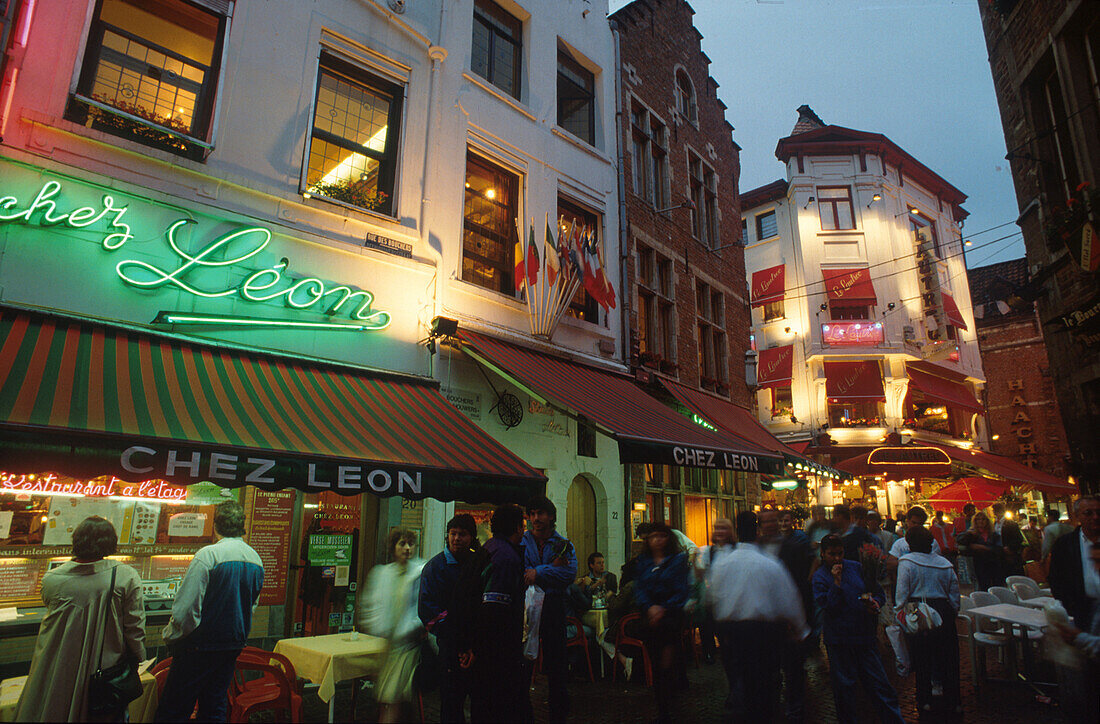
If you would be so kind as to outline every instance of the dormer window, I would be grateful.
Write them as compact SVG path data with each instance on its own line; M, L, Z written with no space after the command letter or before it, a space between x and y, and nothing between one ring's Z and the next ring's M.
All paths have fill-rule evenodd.
M693 123L697 122L697 110L695 92L690 79L685 70L681 69L676 72L675 80L676 82L676 106L680 115L687 120Z

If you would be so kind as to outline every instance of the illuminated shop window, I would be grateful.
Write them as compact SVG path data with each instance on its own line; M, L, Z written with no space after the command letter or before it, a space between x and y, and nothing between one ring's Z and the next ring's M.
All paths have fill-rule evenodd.
M319 75L305 186L307 193L330 198L360 208L392 215L394 182L400 123L402 88L375 77L341 60L323 53Z
M189 157L202 158L208 137L227 17L182 0L149 0L139 3L128 0L100 0L91 26L77 90L67 107L66 118L107 133Z
M595 231L597 243L602 227L600 217L594 212L578 204L559 197L557 210L559 221L558 234L568 234L571 228L587 228ZM586 290L582 285L575 294L566 312L568 316L598 324L599 303Z
M515 276L515 248L518 240L517 231L519 177L479 156L469 153L467 157L464 210L462 276L463 280L512 296L516 294L514 282Z

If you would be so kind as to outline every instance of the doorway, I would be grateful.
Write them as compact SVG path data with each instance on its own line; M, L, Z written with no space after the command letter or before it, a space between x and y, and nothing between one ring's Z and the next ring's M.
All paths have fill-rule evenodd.
M567 495L566 534L574 546L577 558L579 575L587 572L587 557L598 549L595 491L584 476L578 475L572 482Z

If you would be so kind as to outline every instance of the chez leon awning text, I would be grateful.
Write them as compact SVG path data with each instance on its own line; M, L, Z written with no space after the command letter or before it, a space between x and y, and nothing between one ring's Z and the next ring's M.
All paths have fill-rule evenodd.
M367 493L447 500L520 500L542 488L545 478L479 429L441 396L432 381L292 360L285 357L203 345L171 337L0 306L0 445L6 470L17 472L55 472L86 479L109 474L124 480L164 479L181 485L208 480L230 488L250 484L271 489L294 487L309 492Z

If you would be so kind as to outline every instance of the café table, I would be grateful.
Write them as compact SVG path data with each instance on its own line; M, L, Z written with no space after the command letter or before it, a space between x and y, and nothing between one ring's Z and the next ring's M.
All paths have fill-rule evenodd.
M338 682L377 674L386 646L386 639L362 634L354 638L349 632L317 636L283 639L275 643L274 652L286 656L294 666L297 675L318 686L318 696L328 704L328 722L334 722L335 687Z
M141 695L129 705L129 721L138 723L143 722L153 722L158 702L156 680L152 674L147 671L140 674L143 690ZM3 680L0 684L0 722L11 722L16 721L16 710L20 696L26 684L27 676L21 676Z
M1029 629L1044 630L1049 624L1044 611L1031 607L1004 603L972 608L969 613L1006 623L1011 634L1017 637L1020 641L1024 659L1024 671L1018 674L1020 679L1041 694L1043 693L1037 686L1057 686L1048 682L1037 682L1032 679Z
M592 627L595 633L596 637L600 637L606 628L608 619L608 612L606 608L593 608L583 614L581 619L583 624Z

